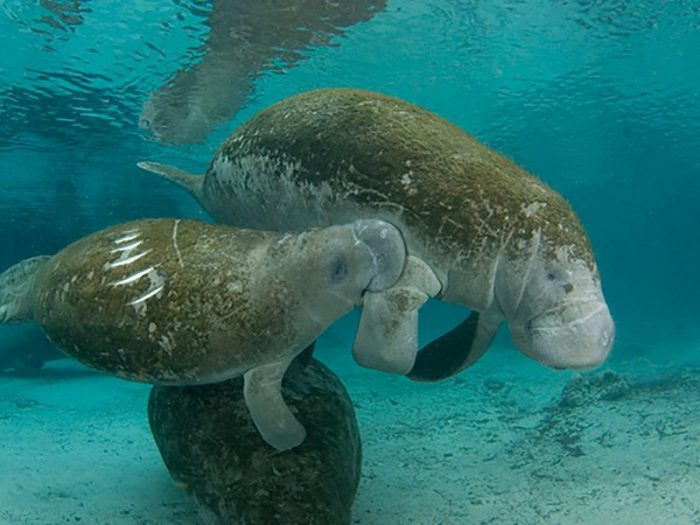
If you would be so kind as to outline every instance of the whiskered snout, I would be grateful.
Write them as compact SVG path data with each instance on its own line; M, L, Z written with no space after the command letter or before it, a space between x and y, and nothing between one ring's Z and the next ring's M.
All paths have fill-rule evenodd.
M613 345L615 329L613 321L606 303L601 300L591 300L587 301L565 304L536 316L523 326L511 328L514 342L525 354L548 366L561 369L566 368L583 369L597 367L607 358Z

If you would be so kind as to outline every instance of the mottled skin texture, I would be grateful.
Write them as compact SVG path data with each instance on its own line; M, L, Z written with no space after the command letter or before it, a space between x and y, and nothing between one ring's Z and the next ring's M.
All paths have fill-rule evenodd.
M241 229L184 220L159 219L133 222L106 229L74 243L47 261L38 271L34 287L33 316L51 340L68 353L89 366L135 380L156 383L189 384L227 379L265 363L277 361L303 350L329 323L353 308L370 279L375 257L359 240L349 225L310 231L296 235ZM372 231L369 241L378 235Z
M222 374L234 375L260 364L281 357L298 335L293 312L299 309L298 301L285 289L286 281L261 267L270 239L279 237L266 232L237 230L190 221L156 220L127 224L99 232L73 244L55 256L37 277L34 312L36 319L50 339L65 351L89 366L138 381L181 384L205 382ZM107 268L120 257L111 251L120 246L114 241L128 236L137 229L141 236L129 242L144 241L130 255L150 250L141 259L128 265ZM150 267L154 267L152 279L147 275L135 282L119 286L115 283ZM163 283L164 287L160 293L136 305L128 304ZM265 287L255 287L253 281L266 279ZM172 241L177 221L176 244ZM262 293L251 295L252 287ZM284 307L290 315L281 314Z
M452 354L443 377L457 372L483 355L502 321L507 320L518 349L547 365L559 367L587 367L600 363L610 350L615 329L601 290L598 272L588 236L576 214L560 195L500 153L493 151L442 118L405 101L372 92L349 89L325 89L295 95L263 110L237 129L220 147L202 178L153 163L140 163L142 167L167 177L186 187L218 222L247 227L287 231L347 222L359 218L376 218L394 224L403 234L410 256L427 267L416 266L421 282L430 283L431 272L441 285L436 292L405 282L409 292L463 305L474 311L471 318L440 341L439 346ZM380 316L364 309L372 336L358 332L358 340L364 342L356 355L368 356L367 363L395 362L397 356L415 354L408 344L394 348L395 341L413 341L411 312ZM370 340L376 348L393 347L380 359L373 359ZM435 369L411 373L414 379L435 377ZM405 327L397 338L390 335L397 322Z
M257 192L258 184L242 179L229 186L229 181L214 173L220 156L235 162L248 156L279 160L278 172L269 173L269 178L282 178L286 162L298 165L290 176L300 186L329 184L337 206L328 205L326 215L304 223L306 227L346 221L337 211L353 203L352 216L372 216L400 223L411 251L444 271L469 275L469 281L483 272L483 259L494 260L494 254L505 246L514 257L519 255L518 239L530 244L534 232L540 229L552 251L559 246L571 246L573 256L583 259L592 270L594 262L587 235L576 215L560 195L507 158L486 147L449 122L415 105L384 95L349 89L311 91L288 98L265 109L240 127L225 141L215 156L203 181L202 194L208 210L218 222L275 229L285 226L274 213L265 214L267 195L260 193L242 198L256 200L263 207L253 223L247 211L230 205L232 192L240 200L242 192ZM444 293L449 300L451 286L463 287L463 280L437 275L449 284ZM530 204L546 203L529 218L522 211Z
M283 375L294 357L312 343L329 325L361 303L364 291L378 293L394 285L402 274L406 259L406 246L397 228L379 220L359 220L349 224L309 230L292 234L239 229L193 221L158 219L132 222L103 230L72 244L51 258L24 260L0 274L0 301L0 322L34 319L56 345L88 366L132 380L177 385L212 383L244 374L244 395L250 414L265 441L281 451L301 444L306 433L285 403L280 391ZM16 276L29 276L31 287Z
M284 380L283 395L306 424L308 438L298 448L277 453L262 441L251 421L241 394L241 380L237 379L213 385L190 387L153 387L148 407L151 429L164 461L174 481L194 499L206 524L231 524L339 525L350 523L351 508L361 473L361 443L352 402L338 378L320 362L313 359L304 370L291 366Z

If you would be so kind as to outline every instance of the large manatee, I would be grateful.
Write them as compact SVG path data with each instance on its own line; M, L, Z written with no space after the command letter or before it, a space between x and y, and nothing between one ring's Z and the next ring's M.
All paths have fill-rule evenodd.
M444 119L405 101L371 92L351 89L324 89L295 95L264 109L240 127L220 146L203 176L194 176L179 169L152 162L139 162L140 167L169 178L189 190L216 221L239 226L287 231L347 222L361 218L377 218L394 224L402 233L410 256L400 281L388 291L365 293L362 315L354 347L355 359L366 366L401 373L422 381L449 377L472 363L486 351L501 322L507 321L515 344L524 353L551 367L594 367L607 357L614 338L614 325L602 292L599 274L587 233L571 207L559 194L506 157L490 149ZM473 313L462 323L417 354L417 308L431 296L468 307Z

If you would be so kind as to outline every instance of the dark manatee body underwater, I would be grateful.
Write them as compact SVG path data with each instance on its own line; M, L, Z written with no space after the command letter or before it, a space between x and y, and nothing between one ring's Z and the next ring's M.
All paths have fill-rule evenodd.
M196 503L202 520L209 525L256 524L313 525L345 525L351 522L351 509L361 474L361 443L353 406L341 382L329 369L314 358L306 367L294 362L284 379L283 392L291 407L306 424L308 434L304 442L296 448L281 452L274 450L261 439L249 417L242 394L241 378L216 384L187 387L155 386L151 392L148 408L150 426L163 460L175 482L186 490Z
M571 207L557 192L504 156L492 150L442 118L408 102L373 92L350 89L325 89L294 95L262 110L228 137L216 152L203 176L194 176L176 168L152 162L139 162L140 167L165 177L186 188L218 223L289 232L366 218L381 219L399 228L409 253L401 279L387 290L364 293L361 319L353 349L356 360L363 365L428 381L452 376L478 359L488 348L499 326L505 321L519 350L542 363L557 368L587 368L601 363L609 353L614 339L614 325L603 295L597 265L587 233ZM463 323L417 352L417 311L430 296L467 307L473 312Z

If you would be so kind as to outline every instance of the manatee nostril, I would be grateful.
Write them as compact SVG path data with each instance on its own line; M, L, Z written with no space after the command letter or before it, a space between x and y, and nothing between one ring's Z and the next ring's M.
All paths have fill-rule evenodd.
M344 281L348 273L347 263L343 257L338 257L332 261L330 271L330 283L335 285L340 283Z

